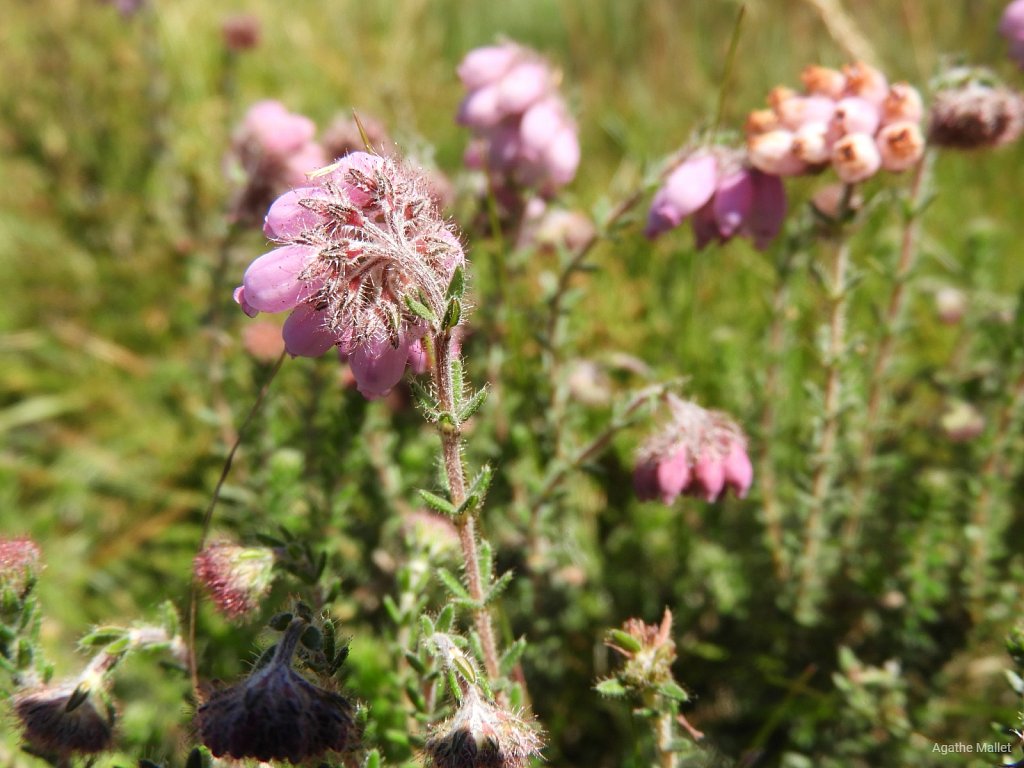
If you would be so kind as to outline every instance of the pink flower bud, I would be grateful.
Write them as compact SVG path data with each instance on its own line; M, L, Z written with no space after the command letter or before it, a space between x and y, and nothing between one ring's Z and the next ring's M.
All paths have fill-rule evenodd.
M828 123L832 118L836 110L836 103L833 99L822 96L801 96L795 95L777 104L775 109L784 127L794 131L809 123Z
M756 168L768 174L780 176L792 176L804 173L807 169L806 163L799 159L794 152L794 133L788 130L780 129L748 137L747 146L750 163Z
M411 371L418 376L428 372L430 361L421 339L417 339L409 348L408 364Z
M843 73L846 77L846 94L862 98L879 107L888 94L889 88L887 78L878 70L862 62L843 67Z
M499 106L499 93L497 85L489 85L470 92L462 101L457 116L457 122L462 125L477 128L488 128L494 126L504 117L505 113Z
M719 182L712 201L714 219L721 237L727 239L738 233L749 216L754 197L754 184L750 170L743 169L726 177Z
M358 391L369 400L379 399L386 396L396 386L403 376L410 354L411 341L403 342L394 347L390 342L381 340L370 340L355 347L349 356L348 361L356 381Z
M853 133L862 133L874 135L877 130L881 120L879 106L863 98L855 97L847 97L842 99L837 103L833 120L836 127L845 135Z
M764 250L781 232L787 211L787 200L784 186L780 177L756 171L751 176L753 187L753 196L750 212L744 226L745 233L753 239L755 247L759 250Z
M833 146L832 164L837 174L842 181L848 184L856 183L865 180L875 174L881 166L881 157L873 137L864 133L855 133L844 136Z
M890 124L882 128L876 139L881 159L881 166L886 170L893 172L901 172L915 165L923 157L925 146L925 141L918 123L905 121Z
M197 581L206 588L219 611L231 620L242 619L256 612L273 581L274 554L271 549L264 547L245 547L222 543L206 546L194 559L193 567Z
M546 65L539 61L526 61L515 66L501 78L498 84L498 105L504 115L523 112L543 97L550 87L550 74Z
M921 121L923 114L923 102L919 91L907 83L895 83L891 87L887 96L882 105L882 123L886 124L894 122L907 121L917 123Z
M752 483L753 477L753 468L744 444L736 440L724 460L724 472L725 484L726 488L732 488L738 498L745 498Z
M286 350L291 357L317 357L325 353L339 342L327 326L327 315L306 303L296 308L285 321L281 334Z
M259 19L254 15L243 13L229 15L223 21L221 27L222 38L227 49L235 53L253 49L259 45L261 36L261 25Z
M801 74L801 80L808 94L815 94L825 96L837 100L842 97L846 89L846 76L837 70L815 65L808 65Z
M832 143L829 124L822 122L811 122L803 125L796 130L793 141L793 152L795 156L805 163L812 166L821 165L828 162L831 156Z
M323 148L315 142L308 142L299 149L288 156L284 162L282 176L285 182L292 186L301 186L307 184L309 174L327 164L327 156Z
M38 546L32 539L25 537L12 538L0 537L0 595L9 587L18 597L22 596L28 586L36 577L40 569L41 552Z
M316 257L316 251L312 247L301 245L286 245L261 256L250 265L243 277L244 300L248 306L259 311L276 312L291 309L314 293L312 283L303 277L305 271Z
M504 76L521 55L520 49L516 46L507 44L478 48L469 52L457 67L457 73L464 86L468 89L474 90L496 82Z
M1000 34L1007 39L1010 44L1010 56L1020 67L1024 69L1024 0L1015 0L1006 7L1000 21L999 28Z
M690 494L702 496L707 502L713 502L717 500L725 486L725 467L722 459L715 456L706 456L698 459L693 466L693 482L687 490Z
M996 147L1015 141L1024 129L1024 102L1020 95L1009 89L970 81L967 85L940 90L936 95L932 105L929 141L939 146L966 150Z
M286 192L275 200L266 215L263 228L264 234L270 239L283 241L296 238L303 232L316 226L322 221L321 217L305 206L301 205L301 200L325 196L320 187L303 187Z
M645 233L648 238L653 239L664 232L677 226L688 216L695 212L710 200L717 187L717 160L711 154L699 154L690 157L669 173L663 185L654 196Z
M774 110L768 109L761 109L750 112L745 123L745 131L748 136L755 134L764 133L783 127L779 117Z
M255 103L247 112L242 125L243 134L253 140L264 153L273 156L284 156L301 148L314 137L316 129L314 123L306 117L288 112L284 105L274 100L266 100Z
M666 504L671 504L679 495L688 484L691 476L689 458L685 449L681 449L658 464L656 472L659 498Z

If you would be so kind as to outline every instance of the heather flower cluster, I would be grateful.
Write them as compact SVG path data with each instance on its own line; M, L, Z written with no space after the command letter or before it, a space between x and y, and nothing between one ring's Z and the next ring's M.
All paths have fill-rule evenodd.
M280 246L252 262L234 296L246 313L291 311L282 329L287 352L294 356L320 356L335 346L349 362L360 393L371 399L385 396L402 377L408 363L417 371L426 370L426 354L420 340L430 327L430 318L443 318L446 308L446 292L454 274L466 262L462 246L453 229L440 217L424 177L392 159L355 151L314 175L310 182L277 198L266 215L264 233Z
M457 73L468 92L459 109L458 122L472 129L476 137L466 153L466 164L473 168L485 169L490 176L494 192L500 197L513 196L518 188L527 187L549 196L574 178L581 156L576 126L563 99L557 89L558 79L546 61L533 51L511 42L472 50L460 63Z
M787 210L786 194L781 179L748 166L742 153L717 147L694 152L668 174L653 199L645 231L647 237L652 239L678 226L691 215L697 249L715 241L723 243L737 235L750 237L758 249L764 249L780 233Z
M326 164L327 160L324 150L314 139L317 127L309 118L288 111L284 105L274 100L263 100L250 107L232 138L232 144L226 160L229 177L240 177L241 183L232 206L233 215L239 221L258 222L274 199L289 188L305 184L308 173Z
M41 566L41 552L37 544L27 537L13 538L0 537L0 594L9 589L17 596L21 596L36 576Z
M905 83L890 84L882 72L861 62L838 70L812 65L802 72L803 93L778 85L769 95L770 108L753 111L748 117L746 125L748 155L751 164L765 173L787 176L815 173L831 165L843 183L851 184L865 181L881 169L893 172L901 172L915 165L923 155L925 142L920 123L923 113L922 99L917 90Z
M659 500L669 505L681 494L697 496L711 502L717 501L727 489L732 489L739 498L744 498L752 483L753 471L747 451L747 440L739 426L724 413L704 409L694 403L669 395L666 400L671 415L667 424L640 448L634 474L634 489L641 500Z
M1009 46L1009 56L1024 70L1024 0L1014 0L1006 8L1001 18L999 29L1000 34L1007 39Z
M272 585L275 556L273 550L265 547L245 547L222 543L206 546L194 559L193 567L196 579L209 593L217 609L229 619L238 620L250 615L258 609L261 601Z

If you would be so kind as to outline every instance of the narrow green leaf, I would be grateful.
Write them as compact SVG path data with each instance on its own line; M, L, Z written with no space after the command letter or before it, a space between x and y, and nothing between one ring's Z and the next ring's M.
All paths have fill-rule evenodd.
M680 702L686 702L690 700L690 696L683 688L673 681L668 681L659 685L657 689L662 695Z
M461 421L466 421L474 415L482 406L487 398L489 391L486 387L482 387L467 401L460 411L459 416Z
M503 675L508 676L522 657L527 647L525 638L520 637L507 648L502 657L499 663L500 670Z
M418 493L422 501L429 507L435 511L445 515L454 516L457 514L457 509L451 502L429 491L419 489Z
M444 606L436 619L435 624L438 631L447 633L451 628L455 615L455 610L453 605L449 603Z
M461 319L462 310L461 301L456 298L451 298L446 310L442 327L443 330L449 330L456 327L459 323Z
M418 317L428 322L432 326L436 327L438 323L438 319L434 312L426 305L410 296L406 296L405 301L406 305L411 312Z
M465 270L461 265L456 268L453 274L447 289L447 298L461 299L465 292L466 287Z
M637 652L641 650L642 646L639 640L633 636L623 631L616 629L611 629L608 634L609 639L617 646L626 651L633 652Z
M485 605L489 605L500 596L503 591L509 586L513 579L514 575L514 571L510 570L504 573L491 585L486 594L483 601Z
M454 597L468 600L471 597L465 587L459 579L447 569L443 568L438 568L435 572L439 579Z

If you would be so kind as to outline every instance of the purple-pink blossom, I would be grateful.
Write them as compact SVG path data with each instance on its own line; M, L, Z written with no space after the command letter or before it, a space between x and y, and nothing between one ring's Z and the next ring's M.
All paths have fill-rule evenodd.
M670 395L668 399L669 418L664 427L640 448L634 473L634 488L640 500L659 500L669 505L681 494L696 496L710 502L717 501L726 490L732 489L739 498L745 497L753 481L753 470L747 451L746 437L736 423L724 413L705 409L693 403Z
M1024 0L1014 0L1005 9L999 24L999 32L1009 42L1009 56L1024 70Z
M574 178L580 159L580 149L575 122L557 88L557 77L545 60L533 51L512 42L472 50L465 57L456 70L468 92L460 106L456 120L472 130L476 138L467 151L465 161L470 167L486 170L497 190L506 191L526 187L549 196Z
M724 242L738 235L750 237L758 249L764 249L778 235L783 223L787 208L784 188L779 178L747 166L738 153L718 148L712 150L700 150L691 155L670 172L652 200L645 234L652 239L678 226L687 218L691 218L698 250L713 241Z
M446 307L446 291L456 269L466 261L458 236L440 216L430 193L429 182L420 174L390 158L355 151L315 174L307 185L282 194L267 211L263 230L278 246L251 262L235 295L235 300L250 317L260 312L290 312L282 331L286 349L292 356L318 356L335 347L350 366L360 392L369 399L384 397L401 380L407 364L424 371L427 360L420 339L429 331L427 322L411 308L410 300L442 318Z

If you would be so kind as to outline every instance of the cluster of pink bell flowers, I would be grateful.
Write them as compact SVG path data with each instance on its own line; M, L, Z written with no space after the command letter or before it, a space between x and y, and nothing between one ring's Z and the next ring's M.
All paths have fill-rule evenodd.
M856 63L839 70L818 66L808 66L802 74L803 93L781 85L769 92L769 108L751 112L746 123L748 157L751 164L765 173L781 176L792 176L818 172L831 166L842 182L849 184L863 182L879 171L901 172L915 165L924 154L925 140L921 125L923 105L919 92L907 83L890 84L882 71L863 63Z
M696 150L669 173L653 198L645 231L646 237L653 239L678 226L686 219L691 217L697 248L701 249L711 242L724 242L737 235L749 236L757 249L764 249L781 231L787 209L786 193L780 178L749 166L742 152L722 147Z
M667 398L669 418L665 426L640 448L634 473L634 488L640 500L658 500L671 505L680 494L696 496L711 502L718 500L726 490L732 489L739 498L744 498L753 481L753 469L747 450L747 440L741 429L727 414L705 408L670 394Z
M251 263L234 295L236 301L250 317L262 312L290 312L282 330L286 351L293 356L318 357L335 347L350 366L360 393L371 400L385 396L401 380L407 365L422 373L428 363L421 339L428 330L427 323L413 311L411 302L425 306L438 317L444 316L445 294L457 268L466 262L462 246L452 227L442 219L432 199L427 178L390 158L355 151L316 173L301 186L278 197L266 215L264 233L278 246Z
M306 185L306 174L327 164L327 156L322 146L315 141L316 125L312 120L302 115L290 112L280 101L264 100L251 105L234 134L226 161L228 177L241 177L241 183L232 208L237 220L258 222L276 197L291 188Z
M460 106L457 118L459 123L472 129L476 139L466 151L465 162L472 168L486 170L496 195L511 196L519 189L528 188L548 197L574 179L581 155L576 125L558 89L558 76L538 53L514 43L505 43L473 49L464 57L456 72L468 92Z

